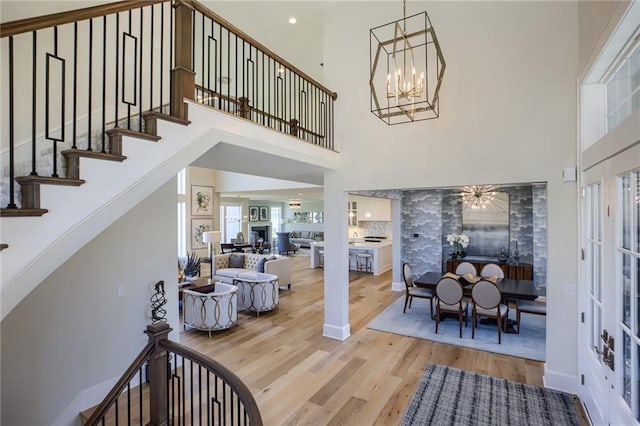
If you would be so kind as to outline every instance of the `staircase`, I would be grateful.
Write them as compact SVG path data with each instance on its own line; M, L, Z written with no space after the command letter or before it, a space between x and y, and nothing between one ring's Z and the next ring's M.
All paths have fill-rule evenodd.
M331 168L337 167L339 157L333 149L333 101L338 96L195 1L152 0L141 2L130 0L1 25L0 31L10 62L2 64L9 89L9 117L2 116L3 139L2 182L3 207L0 211L1 319L48 276L88 242L177 173L220 143ZM211 47L197 41L206 38L234 38L249 47L242 57L223 57L222 49L211 56ZM263 87L221 87L222 76L250 62L254 63L251 76L240 79ZM14 51L34 53L29 70L19 69ZM57 99L53 90L61 84L64 89ZM79 85L81 71L90 86ZM264 81L273 77L274 93ZM13 111L31 111L18 119ZM219 68L210 66L214 58Z

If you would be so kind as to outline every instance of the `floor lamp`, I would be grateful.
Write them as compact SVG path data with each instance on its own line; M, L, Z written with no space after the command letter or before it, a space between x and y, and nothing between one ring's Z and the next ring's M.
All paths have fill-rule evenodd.
M211 268L211 273L213 270L213 257L216 253L216 246L221 240L221 231L207 231L202 233L202 239L204 243L207 243L208 249L208 257L210 262Z

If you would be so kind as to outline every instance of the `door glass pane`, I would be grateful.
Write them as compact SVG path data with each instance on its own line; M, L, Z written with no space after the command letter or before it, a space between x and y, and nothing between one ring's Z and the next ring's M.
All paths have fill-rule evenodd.
M631 380L631 340L627 333L623 332L623 393L623 397L628 406L631 407L631 389L632 385Z
M640 172L636 172L631 175L635 175L635 193L633 197L632 204L635 205L635 228L636 242L635 251L640 253Z
M630 199L632 196L631 180L629 175L622 177L621 210L622 216L621 220L622 230L622 248L631 249L631 237L633 214L631 206Z
M599 305L595 301L591 301L591 316L592 320L591 335L591 348L598 348L598 352L602 350L602 342L598 331L602 329L601 324L602 319L601 316L601 311Z
M623 319L622 317L623 322L626 326L630 327L631 305L631 272L630 268L631 264L630 256L627 254L622 254L622 284L623 292L622 297L623 313L622 311Z
M636 336L640 337L640 258L635 258L636 268L635 272L636 284L636 321L637 323Z
M601 266L601 244L594 244L593 250L595 254L594 258L593 271L593 280L595 284L595 295L598 301L601 301L601 294L602 282L600 270Z

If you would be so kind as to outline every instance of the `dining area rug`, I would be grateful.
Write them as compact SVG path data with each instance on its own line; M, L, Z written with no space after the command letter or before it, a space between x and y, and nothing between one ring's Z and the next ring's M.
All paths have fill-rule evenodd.
M401 422L401 426L434 425L523 425L532 426L555 425L581 425L577 409L578 399L573 395L546 388L529 385L440 365L430 364L427 368L407 409Z
M435 320L430 319L429 300L414 298L411 308L407 307L406 313L403 312L405 297L400 297L368 324L367 328L385 332L408 336L475 349L539 361L545 361L546 343L546 316L522 314L521 318L522 326L520 334L510 333L502 333L502 344L498 344L497 328L495 324L483 324L479 323L476 329L475 339L472 339L471 314L471 304L469 308L469 318L468 327L463 327L463 336L459 338L459 327L457 318L449 317L440 322L438 334L435 334ZM513 307L509 312L509 319L515 319L516 312Z

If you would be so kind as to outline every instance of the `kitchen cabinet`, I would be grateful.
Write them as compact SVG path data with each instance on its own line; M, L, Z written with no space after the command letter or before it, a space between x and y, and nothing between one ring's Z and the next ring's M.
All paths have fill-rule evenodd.
M391 200L382 198L358 196L354 196L354 198L357 202L358 206L357 209L357 221L391 221Z
M357 217L358 203L354 196L350 196L348 202L348 226L357 226L357 222L358 218Z

